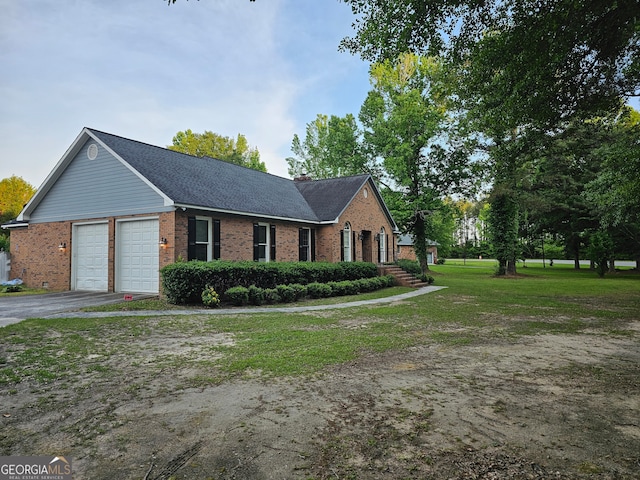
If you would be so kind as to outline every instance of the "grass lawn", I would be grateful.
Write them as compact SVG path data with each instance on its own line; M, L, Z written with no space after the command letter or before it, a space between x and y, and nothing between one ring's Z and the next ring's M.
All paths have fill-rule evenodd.
M436 285L449 287L431 293L381 304L295 313L269 312L137 316L97 318L31 319L0 329L0 455L53 453L74 458L74 476L99 480L239 478L353 478L543 478L572 479L637 478L637 457L640 446L637 401L640 385L640 274L626 272L599 278L594 272L562 266L521 268L515 278L495 278L492 262L470 262L465 266L449 263L432 267ZM404 291L396 287L373 295L384 295ZM145 303L140 308L167 307L156 303Z
M20 291L16 292L6 292L6 287L0 287L0 298L5 297L17 296L24 295L36 295L40 294L51 293L49 290L40 288L31 288L20 285Z
M467 266L448 264L431 267L437 283L449 288L401 302L315 313L269 313L220 316L181 316L129 318L30 320L0 329L0 386L29 378L45 381L82 371L92 365L81 361L89 356L100 358L132 348L132 340L140 340L150 335L167 337L224 334L234 337L233 344L210 347L211 360L202 355L181 361L180 367L210 365L212 374L194 376L193 382L218 382L229 376L258 371L263 375L294 375L315 373L330 365L347 362L366 352L378 352L432 342L447 344L469 344L490 338L505 338L542 333L575 333L594 329L606 333L621 335L633 334L625 326L640 317L640 274L620 273L600 279L592 272L558 265L551 268L538 265L521 268L516 278L497 278L493 276L494 266L486 262L467 262ZM168 306L145 301L136 307L143 309ZM382 295L404 291L401 287L371 294ZM342 298L324 300L330 302L346 301Z

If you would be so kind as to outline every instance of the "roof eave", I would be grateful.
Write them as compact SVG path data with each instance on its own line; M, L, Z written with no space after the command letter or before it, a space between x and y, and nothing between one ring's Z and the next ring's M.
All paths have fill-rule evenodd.
M198 205L179 203L175 203L174 206L177 209L183 209L183 211L189 209L206 211L224 214L233 215L256 218L262 218L266 219L284 221L311 224L321 224L325 223L318 220L305 219L263 214L254 212L248 212L233 210L223 209Z

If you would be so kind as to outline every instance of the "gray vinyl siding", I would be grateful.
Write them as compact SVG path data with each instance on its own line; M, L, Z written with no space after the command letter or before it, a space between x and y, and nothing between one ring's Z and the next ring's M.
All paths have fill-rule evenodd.
M90 139L83 146L32 213L29 219L30 223L40 223L56 221L73 220L158 212L170 210L170 207L165 207L163 198L94 140ZM88 157L87 150L92 143L98 145L98 156L91 161Z

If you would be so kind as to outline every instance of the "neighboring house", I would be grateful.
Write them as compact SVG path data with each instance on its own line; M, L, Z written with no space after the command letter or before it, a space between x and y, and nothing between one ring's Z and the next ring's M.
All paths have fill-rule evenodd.
M53 290L80 290L159 293L159 268L180 260L327 261L331 262L360 260L381 263L393 260L397 228L371 177L364 175L314 181L304 177L297 181L279 177L211 158L198 158L91 129L85 127L15 221L3 226L11 229L12 277L21 277L27 286L49 288Z
M396 259L418 260L417 259L414 247L413 237L409 235L400 235L397 241ZM428 247L427 252L427 264L435 264L437 261L437 243L431 240L427 240Z

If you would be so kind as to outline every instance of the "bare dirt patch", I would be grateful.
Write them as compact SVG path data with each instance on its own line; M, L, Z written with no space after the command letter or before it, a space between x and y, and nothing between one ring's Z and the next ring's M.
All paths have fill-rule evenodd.
M366 355L312 378L263 379L259 376L215 382L217 371L210 357L221 353L214 347L233 343L233 337L201 333L172 337L152 334L131 339L125 351L114 354L87 357L80 372L49 383L23 382L0 389L0 455L35 454L63 454L73 459L76 479L401 479L405 478L446 479L640 479L640 346L638 321L618 336L600 333L549 334L511 338L496 336L467 345L426 344L399 352ZM367 323L350 322L348 326L355 329ZM183 368L180 358L192 360Z

